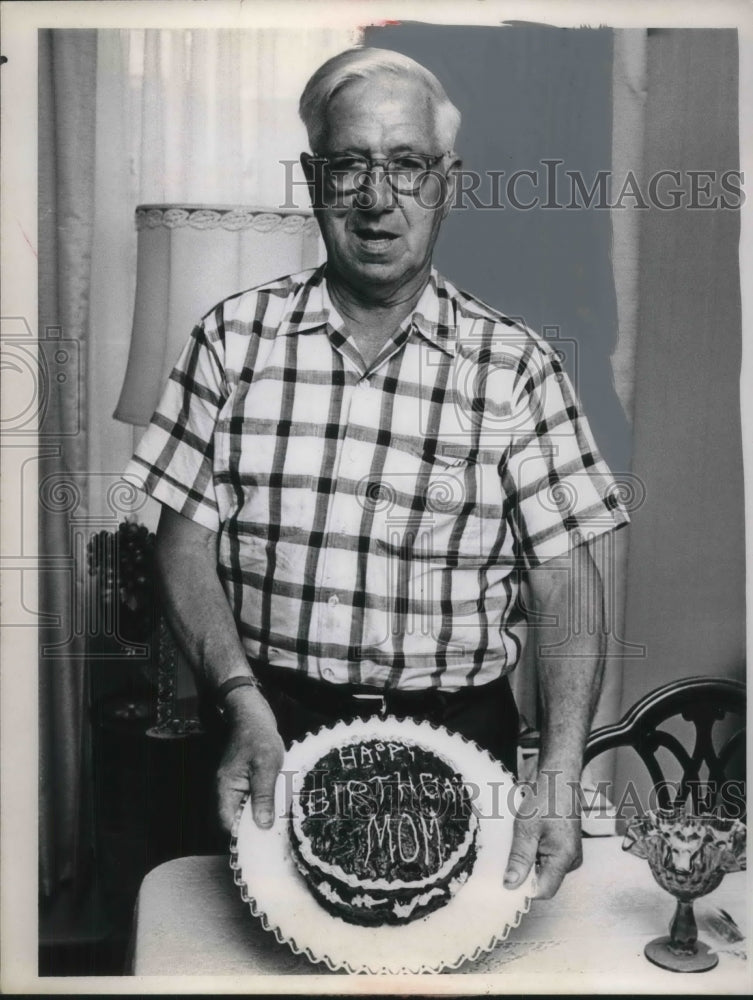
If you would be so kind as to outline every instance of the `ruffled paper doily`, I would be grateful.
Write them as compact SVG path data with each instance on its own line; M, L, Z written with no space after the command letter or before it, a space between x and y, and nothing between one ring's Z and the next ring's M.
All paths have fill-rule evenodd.
M473 961L500 944L528 910L535 893L535 874L514 890L503 888L503 876L512 841L515 782L503 765L466 738L425 722L374 717L324 728L291 746L276 785L275 822L270 830L262 830L254 824L248 799L241 805L233 830L230 864L243 898L265 929L294 951L333 970L354 973L437 973ZM331 915L318 904L295 867L289 846L287 817L295 776L345 739L409 740L436 752L450 762L470 786L479 818L476 861L471 876L447 905L421 919L400 926L360 927Z

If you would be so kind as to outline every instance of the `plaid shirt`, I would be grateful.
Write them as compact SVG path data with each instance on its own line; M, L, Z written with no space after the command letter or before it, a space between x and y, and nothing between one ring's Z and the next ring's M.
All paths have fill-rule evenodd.
M219 304L192 333L126 474L156 499L219 534L218 570L248 656L327 680L412 689L438 686L450 690L487 683L512 670L519 658L525 623L517 600L520 571L569 552L572 543L601 534L629 521L567 378L548 342L455 288L435 271L415 308L365 375L362 360L328 294L324 266L234 296Z

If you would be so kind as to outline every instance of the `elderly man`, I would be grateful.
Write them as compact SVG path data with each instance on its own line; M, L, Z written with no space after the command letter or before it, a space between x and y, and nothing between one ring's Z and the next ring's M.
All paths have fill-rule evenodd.
M517 885L538 857L540 896L551 896L580 858L580 826L569 789L580 777L583 747L599 688L603 649L600 582L586 542L628 520L553 351L533 334L456 288L432 269L432 251L450 206L460 161L453 149L460 116L433 75L409 58L384 50L356 48L327 61L308 82L299 105L313 151L301 157L328 258L323 268L286 277L223 301L195 328L128 472L164 506L158 532L158 557L168 612L202 689L211 693L225 720L225 744L217 779L220 820L227 829L244 794L250 792L256 823L272 824L273 791L286 743L323 724L376 711L430 719L475 740L514 768L518 721L507 678L519 659L527 614L548 625L551 638L539 664L542 708L541 780L517 826L505 884ZM574 553L580 554L580 587L572 587Z

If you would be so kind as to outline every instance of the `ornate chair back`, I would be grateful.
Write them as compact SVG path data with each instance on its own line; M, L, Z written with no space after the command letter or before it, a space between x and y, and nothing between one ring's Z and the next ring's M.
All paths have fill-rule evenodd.
M652 779L656 805L664 809L690 801L694 811L718 809L721 813L744 819L745 805L745 734L746 688L743 683L723 678L693 677L673 682L650 693L635 704L618 723L596 729L588 739L584 760L585 765L602 753L622 747L631 747L641 759Z

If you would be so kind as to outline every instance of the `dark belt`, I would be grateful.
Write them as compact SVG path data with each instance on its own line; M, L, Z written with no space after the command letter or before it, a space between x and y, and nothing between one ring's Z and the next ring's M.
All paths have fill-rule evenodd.
M276 667L257 661L249 661L252 669L265 690L280 691L311 709L326 714L420 716L432 717L450 709L486 699L499 688L509 686L506 676L480 686L466 686L455 693L434 687L415 690L377 688L373 686L323 681L289 668Z

